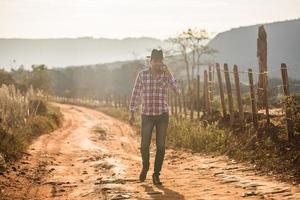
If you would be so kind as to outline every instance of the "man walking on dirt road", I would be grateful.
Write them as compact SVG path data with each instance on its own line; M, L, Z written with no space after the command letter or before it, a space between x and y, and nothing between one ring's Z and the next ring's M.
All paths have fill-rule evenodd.
M154 167L154 172L152 176L152 180L155 185L163 185L159 178L159 177L163 162L165 153L165 142L168 124L169 122L169 110L167 102L168 86L170 86L176 94L180 94L181 92L176 80L171 73L168 68L163 62L163 54L162 50L153 49L150 58L150 67L139 72L136 79L132 93L130 105L129 107L131 114L129 121L130 125L135 121L134 114L137 108L137 100L140 95L142 99L141 126L141 148L142 164L143 166L139 178L141 182L145 181L149 166L150 155L149 150L152 135L152 131L155 125L156 131L156 153Z

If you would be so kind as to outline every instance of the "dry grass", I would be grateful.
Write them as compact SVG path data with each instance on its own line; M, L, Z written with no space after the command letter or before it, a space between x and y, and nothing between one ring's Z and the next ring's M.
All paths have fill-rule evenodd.
M167 137L167 144L169 148L186 148L198 152L214 154L227 154L228 156L237 160L250 163L258 169L266 173L270 173L275 174L284 180L300 182L300 175L299 171L300 163L299 145L282 141L274 141L271 137L270 132L274 132L274 130L265 129L263 134L265 138L258 139L256 130L249 123L244 127L232 128L216 121L205 125L199 120L191 121L188 119L171 117ZM129 112L119 108L101 106L96 108L109 115L127 122L129 118ZM139 115L136 115L136 119L135 128L140 129L140 119Z
M25 151L32 139L43 133L47 133L57 128L60 124L62 120L62 116L58 109L50 106L46 101L44 95L38 91L34 91L31 87L24 95L13 85L2 85L0 88L0 152L6 160L14 160L20 158L23 151Z

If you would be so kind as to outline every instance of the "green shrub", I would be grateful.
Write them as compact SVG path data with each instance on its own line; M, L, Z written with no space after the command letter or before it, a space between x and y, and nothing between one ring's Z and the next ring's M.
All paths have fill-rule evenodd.
M15 160L21 157L23 150L24 152L32 140L33 139L43 134L51 132L57 128L61 122L57 123L51 118L44 116L35 116L27 121L24 127L18 128L13 129L9 131L2 128L0 130L0 153L3 154L6 160ZM56 118L59 119L59 117Z
M53 130L57 127L52 120L44 116L36 116L28 121L27 126L28 129L31 130L31 136L35 137L40 135L44 133L47 133Z
M35 114L40 115L45 115L47 112L47 107L46 102L41 99L32 99L34 100L30 100L29 104L30 104L35 113Z
M207 152L216 151L218 152L223 151L226 147L227 141L231 133L220 129L216 127L216 123L205 128L199 121L192 122L186 119L182 119L178 120L171 118L167 137L168 137L167 142L169 146L188 148L197 151Z
M0 129L0 153L3 154L5 159L8 160L14 160L20 157L20 152L24 151L24 150L27 145L26 139L21 135L14 134L10 132L6 132L8 131L1 128Z

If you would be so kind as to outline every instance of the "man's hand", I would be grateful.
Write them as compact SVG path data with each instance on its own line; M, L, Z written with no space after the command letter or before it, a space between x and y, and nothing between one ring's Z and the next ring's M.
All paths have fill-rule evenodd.
M133 125L134 121L135 123L134 112L131 112L131 115L129 120L129 124L132 125Z
M165 74L171 79L172 77L172 75L168 67L164 64L163 63L162 69Z

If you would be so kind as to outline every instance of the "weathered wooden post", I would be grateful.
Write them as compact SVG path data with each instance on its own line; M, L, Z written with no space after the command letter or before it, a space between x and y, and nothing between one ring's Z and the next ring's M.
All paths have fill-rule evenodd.
M170 98L170 92L172 91L168 90L167 97L167 102L169 106L171 105Z
M262 107L264 108L265 107L267 103L265 97L264 89L265 89L267 82L266 84L267 79L265 78L267 70L267 35L264 26L262 26L264 25L260 26L258 30L257 47L257 55L259 67L259 72L258 89L257 93L258 99L258 104Z
M206 86L207 88L206 84L206 80L205 82L204 77L203 75L203 90L202 94L203 92L202 97L203 101L202 102L202 110L205 115L207 112L206 103L207 105L206 100L206 94L207 96L206 91Z
M177 119L178 115L178 107L177 94L174 94L174 102L175 106L174 104L175 108L175 116Z
M224 67L224 73L226 85L227 91L228 101L228 105L230 117L230 125L233 125L234 121L234 115L233 104L233 100L231 86L231 84L230 79L228 66L225 62Z
M194 90L195 82L193 77L192 79L192 83L191 81L192 85L192 89L191 87L189 94L190 92L190 120L193 120L194 118L194 107L195 109L194 102L195 98L194 97Z
M239 113L238 112L239 116L239 119L240 123L244 124L244 115L242 99L241 95L240 84L239 74L238 67L237 65L234 65L234 75L236 91L238 107Z
M290 97L289 85L288 76L287 68L286 64L282 63L281 66L281 70L283 86L285 96L286 106L286 114L287 126L288 136L288 140L291 141L291 140L294 136L294 123L292 117L291 103L288 98Z
M123 108L126 112L127 104L127 95L125 93L123 96L124 101L123 99L124 102L123 107Z
M197 117L199 120L200 116L200 76L198 73L197 78L197 99L196 103L198 104L196 104L197 110Z
M257 111L257 105L254 90L253 77L253 73L251 68L248 69L249 86L251 101L252 114L252 118L253 124L256 129L258 128L258 124ZM258 135L259 138L262 135ZM259 132L258 134L260 134Z
M114 96L116 103L116 108L118 108L119 104L119 102L118 95L114 95Z
M182 98L181 100L182 95L177 95L178 99L179 109L180 117L182 117Z
M174 115L174 104L173 97L174 99L173 95L174 96L172 92L170 92L170 96L171 108L171 113L173 117Z
M187 111L186 104L185 91L184 84L182 80L181 84L182 96L182 100L184 113L185 119L187 116Z
M259 66L259 72L258 89L258 93L257 91L258 97L257 102L260 107L265 108L266 116L268 125L270 122L269 110L268 99L268 77L267 56L267 35L264 26L262 26L264 25L260 26L258 30L257 47L257 55Z
M127 96L128 95L124 94L124 109L126 112L127 108Z
M209 114L213 113L211 111L210 99L209 90L208 75L207 70L204 70L204 79L205 85L204 83L205 87L204 85L205 89L204 87L205 95L205 106L206 110Z
M270 124L270 119L269 110L268 95L268 79L267 70L265 73L264 80L265 78L264 84L265 82L264 87L264 97L265 107L267 122L267 124Z
M128 94L127 96L127 109L129 109L130 100L130 96Z
M212 71L212 67L213 66L209 65L208 77L209 89L209 98L211 102L213 99L213 86Z
M116 109L118 106L118 104L116 95L113 95L113 99L115 107Z
M221 73L220 67L219 63L216 63L216 68L217 72L218 82L220 92L221 106L222 104L223 117L226 116L226 111L227 113L226 108L224 94L223 85Z

